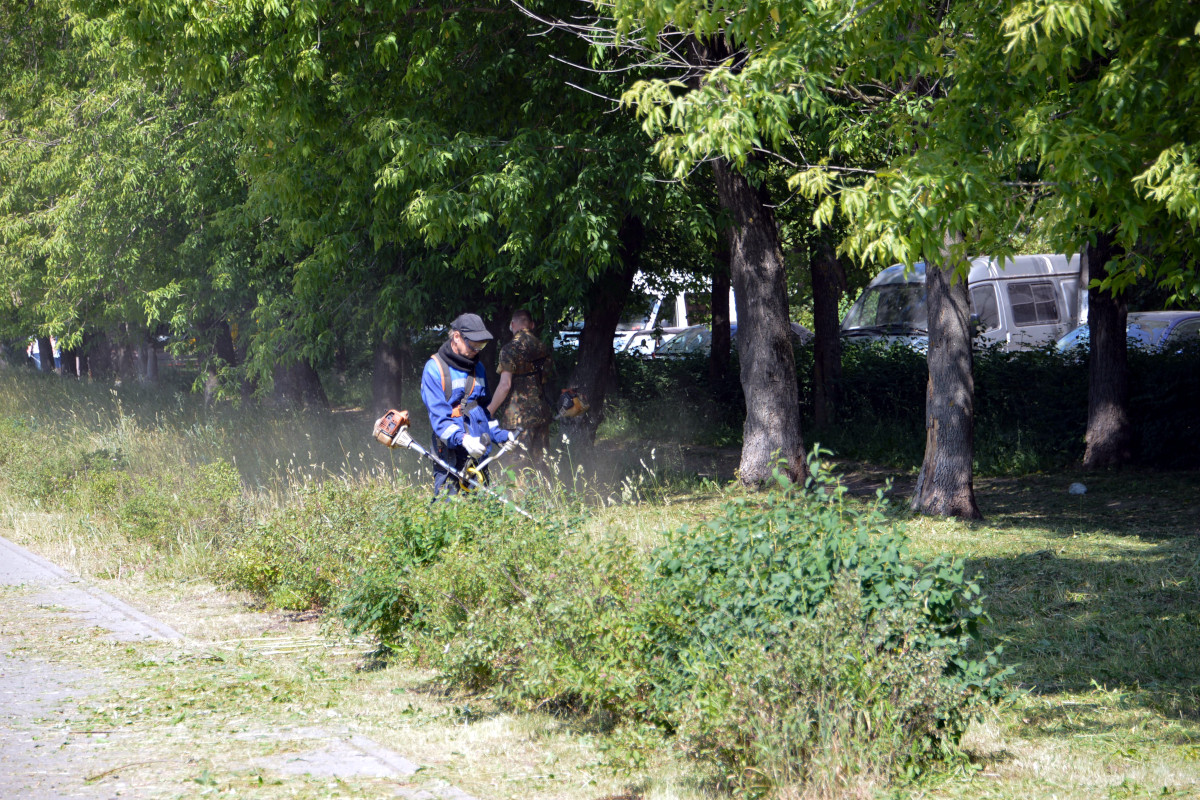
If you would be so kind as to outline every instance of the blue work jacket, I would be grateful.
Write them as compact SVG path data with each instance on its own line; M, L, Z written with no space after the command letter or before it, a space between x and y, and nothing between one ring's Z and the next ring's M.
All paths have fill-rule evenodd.
M457 406L472 399L483 406L487 395L485 369L482 363L475 363L475 384L468 397L465 392L470 374L445 362L451 393L448 400L443 387L441 368L432 356L426 363L422 374L421 391L422 399L428 411L431 427L436 436L450 446L455 447L461 446L467 419L453 414Z

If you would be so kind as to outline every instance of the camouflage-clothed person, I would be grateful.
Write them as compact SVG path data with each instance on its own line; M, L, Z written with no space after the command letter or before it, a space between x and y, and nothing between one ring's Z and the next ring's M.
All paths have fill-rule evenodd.
M511 387L503 414L504 426L510 430L520 426L526 430L521 439L538 459L549 444L549 425L554 415L546 397L554 387L554 369L550 349L530 330L521 330L501 349L499 357L499 371L511 373Z

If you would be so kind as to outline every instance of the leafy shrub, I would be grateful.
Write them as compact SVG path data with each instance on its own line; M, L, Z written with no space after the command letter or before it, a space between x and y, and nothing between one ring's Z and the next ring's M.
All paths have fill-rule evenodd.
M1062 468L1083 458L1088 404L1088 364L1079 354L1061 353L1051 343L1036 350L1005 352L998 345L974 352L975 398L975 468L982 474L1018 474ZM925 444L924 413L927 373L925 356L908 348L868 344L849 344L843 348L839 420L821 430L812 429L812 347L796 348L796 363L806 435L844 457L900 467L920 465ZM607 436L649 438L722 445L739 443L746 411L737 376L736 353L731 380L715 386L708 380L707 357L697 356L670 360L617 356L619 389L612 398L613 412L602 433ZM1130 350L1131 419L1138 462L1158 467L1191 468L1200 465L1200 426L1190 400L1200 388L1200 347L1176 346L1169 354Z
M665 721L679 727L692 747L718 764L743 789L748 778L775 772L807 779L809 762L833 743L865 753L855 762L911 771L952 752L976 703L999 692L995 654L972 657L973 640L985 618L977 586L964 577L962 561L938 560L920 567L911 561L904 536L886 517L882 492L861 510L847 499L844 488L822 471L814 455L809 464L812 476L803 489L784 482L766 496L737 499L725 505L723 515L698 527L677 531L654 557L641 624L648 635L645 659L656 694L654 705ZM889 721L874 727L876 717Z
M116 478L110 483L104 480L104 473L94 474L77 486L82 502L99 512L105 507L95 507L108 494L115 508L115 521L122 530L133 538L152 543L161 548L174 546L183 537L193 538L198 536L209 541L227 534L243 524L242 489L239 473L228 461L220 460L193 468L189 474L146 476L121 472L107 474Z
M439 563L454 562L464 557L457 551L476 538L508 531L512 517L498 514L495 508L468 496L431 505L425 495L405 494L392 497L379 505L371 524L370 538L375 545L360 554L359 567L350 578L338 599L338 613L353 633L369 632L377 637L383 649L396 650L432 629L448 624L438 616L449 614L449 625L462 621L459 611L464 602L470 602L483 588L478 583L460 582L449 588L444 596L431 602L421 591L421 584Z
M354 489L344 484L331 482L323 485L307 485L297 491L292 502L273 516L250 528L227 544L227 551L218 575L235 586L258 594L278 606L288 608L322 607L330 604L339 592L342 584L367 560L376 546L374 541L381 512L369 491Z
M0 420L0 433L6 444L0 451L0 478L13 494L53 506L84 482L83 478L92 474L125 469L127 465L122 453L105 450L85 451L64 438L59 431L31 420L10 417Z
M1150 353L1134 350L1129 353L1130 385L1130 410L1135 439L1135 452L1141 462L1167 468L1195 469L1200 463L1200 416L1196 411L1196 399L1200 394L1200 341L1193 341L1182 345L1177 345L1167 352Z
M409 545L415 531L393 531L398 538L376 553L372 567L360 570L344 595L342 613L356 630L375 632L390 649L439 670L448 683L466 690L486 691L516 706L589 713L625 731L658 732L632 739L655 743L673 731L682 745L737 787L753 794L770 786L826 780L851 768L883 781L949 756L974 706L999 692L995 656L970 649L984 616L977 587L965 578L960 560L913 564L903 536L886 515L882 495L860 509L813 457L809 484L731 500L714 521L676 532L648 559L620 539L595 538L544 521L515 524L493 511L479 515L467 505L432 513L423 524L448 532L431 547Z
M809 617L801 618L776 638L736 637L724 662L696 661L692 686L677 711L678 738L686 749L713 764L725 783L754 797L791 787L805 787L796 794L821 797L857 796L888 782L898 774L913 773L935 759L955 757L946 725L946 713L959 714L964 702L957 686L944 678L949 667L946 648L929 648L922 643L924 622L912 607L871 614L864 609L861 585L852 579L840 583Z

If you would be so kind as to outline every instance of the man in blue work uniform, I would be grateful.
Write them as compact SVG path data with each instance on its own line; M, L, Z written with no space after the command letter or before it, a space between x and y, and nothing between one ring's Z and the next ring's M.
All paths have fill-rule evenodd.
M477 314L462 314L452 322L450 337L429 360L424 367L421 386L422 399L428 411L432 432L432 452L460 473L466 466L469 458L482 459L489 448L476 421L486 412L487 394L485 368L478 360L479 354L493 338ZM435 465L434 476L434 497L438 495L445 484L447 493L454 494L459 489L457 480L446 481L450 474ZM508 439L508 432L500 429L497 423L486 421L493 439L499 442Z

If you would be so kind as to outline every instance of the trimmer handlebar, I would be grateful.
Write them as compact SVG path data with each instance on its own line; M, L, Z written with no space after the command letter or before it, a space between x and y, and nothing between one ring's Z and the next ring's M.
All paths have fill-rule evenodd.
M376 422L373 431L374 438L389 447L402 447L411 449L438 465L463 485L481 490L527 518L533 519L528 513L510 501L493 491L471 474L479 475L484 467L502 453L508 451L510 441L525 447L515 439L523 429L518 428L504 445L498 448L497 453L465 471L459 471L417 443L408 432L409 416L407 411L390 410Z

